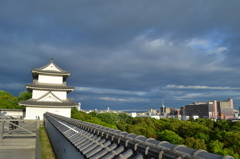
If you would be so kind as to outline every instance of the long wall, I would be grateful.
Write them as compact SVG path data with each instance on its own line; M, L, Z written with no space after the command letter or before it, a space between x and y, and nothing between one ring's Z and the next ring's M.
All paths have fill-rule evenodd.
M55 155L57 159L72 159L76 158L80 159L84 159L84 157L71 143L61 134L57 128L48 121L49 120L45 118L44 120L45 126L47 132L52 145Z

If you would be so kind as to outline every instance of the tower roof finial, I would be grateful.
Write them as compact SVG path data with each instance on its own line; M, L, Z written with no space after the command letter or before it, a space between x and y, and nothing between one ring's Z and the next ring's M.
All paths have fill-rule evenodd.
M54 62L53 59L52 57L50 62L53 63Z

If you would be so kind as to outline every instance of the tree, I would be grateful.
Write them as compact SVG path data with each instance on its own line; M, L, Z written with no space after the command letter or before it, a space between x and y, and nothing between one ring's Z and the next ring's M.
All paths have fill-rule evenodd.
M239 159L239 154L236 153L235 154L233 150L228 148L224 148L220 154L221 155L225 156L230 155L234 157L235 159Z
M21 91L18 97L18 101L21 101L26 100L32 98L32 93L31 92L23 91L22 93Z
M99 113L97 116L100 120L111 125L115 125L119 119L118 115L114 113Z
M97 115L97 112L93 111L94 112L90 112L89 115L93 117L97 117L98 113Z
M4 91L0 91L0 108L3 109L21 109L25 108L23 107L18 106L18 99L19 98L15 97L9 93Z
M123 131L127 131L127 128L128 124L127 123L123 121L119 121L116 125L119 130Z
M236 122L233 122L233 124L230 129L230 131L236 132L240 132L240 121Z
M232 149L236 149L240 147L240 132L225 132L223 140L224 146L229 148L232 147Z
M206 125L206 127L210 128L208 129L213 129L214 127L214 121L210 119L205 119Z
M205 143L209 143L210 136L207 134L199 132L199 133L194 134L193 137L196 139L201 139L205 141Z
M102 121L98 118L97 117L93 117L90 115L84 112L80 111L79 112L76 108L72 108L71 111L71 118L72 118L88 122L103 126L115 129L116 129L118 128L114 125L109 124Z
M205 144L204 140L200 139L196 139L192 137L187 137L184 141L184 143L187 147L195 149L200 149L207 150L207 148Z
M214 127L217 127L221 130L228 130L228 129L230 126L228 121L224 119L223 119L221 120L220 120L214 123Z
M177 126L176 124L173 130L172 125L171 123L169 126L170 130L172 130L177 133L177 134L183 138L192 137L196 134L198 133L209 134L209 130L210 131L208 127L202 125L195 122L187 121L181 121L177 123ZM176 123L175 121L174 123Z
M212 152L216 154L221 154L224 144L224 143L219 142L218 140L213 140L215 141L211 141L209 145L208 151Z
M170 130L165 130L157 134L158 136L157 140L163 141L167 141L173 144L178 144L176 145L181 144L182 144L183 140L183 138L178 135L174 132Z
M134 118L129 115L125 113L120 113L119 115L118 113L119 120L122 121L126 122L128 124L132 124L133 119Z
M201 125L206 126L206 122L205 119L199 118L193 121Z
M129 133L133 133L137 135L142 135L148 138L151 137L151 138L155 138L157 137L155 132L150 129L146 128L141 126L141 124L134 125L128 124L126 128L126 131Z

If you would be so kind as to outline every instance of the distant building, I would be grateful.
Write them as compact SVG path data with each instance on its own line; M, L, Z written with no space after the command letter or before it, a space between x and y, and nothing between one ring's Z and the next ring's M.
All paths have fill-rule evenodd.
M229 99L225 101L217 101L217 104L218 114L220 114L221 119L235 118L234 117L234 110L233 103L233 99Z
M224 119L233 118L234 116L233 101L232 99L228 99L228 100L219 101L213 100L215 101L203 102L195 102L191 104L181 107L181 114L184 116L188 116L194 118L192 117L197 116L200 118L209 118L220 119Z
M180 109L175 108L171 108L173 109L170 109L170 115L179 115L180 113Z
M66 97L68 93L74 90L74 87L68 86L67 87L66 80L70 75L70 72L60 69L51 59L50 63L40 68L32 69L33 84L25 84L28 91L32 92L32 98L28 100L22 101L19 102L19 105L26 107L25 119L38 119L43 120L43 115L45 112L49 112L68 117L70 117L71 113L71 108L75 107L80 109L80 103L75 103L71 100Z
M132 117L137 117L137 113L136 112L132 112L128 114Z
M170 109L171 108L167 107L163 106L165 107L160 107L160 110L161 114L170 114Z
M149 112L149 115L156 115L158 113L157 110L155 110L151 108Z

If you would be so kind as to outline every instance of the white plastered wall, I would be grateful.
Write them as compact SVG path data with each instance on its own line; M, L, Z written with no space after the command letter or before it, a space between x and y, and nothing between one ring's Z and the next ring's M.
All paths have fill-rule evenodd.
M57 91L52 91L52 93L62 100L66 100L67 98L67 92Z
M65 100L67 99L67 92L65 91L50 91L55 95L60 99L63 100ZM48 91L37 90L33 90L32 97L34 99L38 99L39 98L48 92Z
M34 99L38 99L39 98L48 92L48 91L37 90L33 90L32 95L33 100Z
M39 75L38 77L38 81L39 83L43 83L58 84L62 84L63 82L63 76L53 76L43 75Z
M49 94L43 98L42 98L37 101L51 102L63 102L57 98L50 93L51 94Z
M43 114L47 112L53 113L56 114L67 117L69 117L70 119L71 115L71 108L40 108L30 107L26 107L26 115L24 119L30 119L34 120L38 118L38 116L40 120L43 120Z

